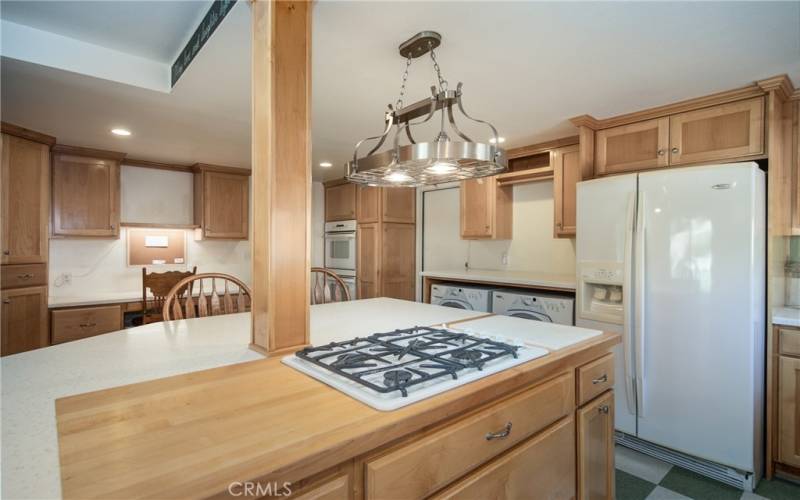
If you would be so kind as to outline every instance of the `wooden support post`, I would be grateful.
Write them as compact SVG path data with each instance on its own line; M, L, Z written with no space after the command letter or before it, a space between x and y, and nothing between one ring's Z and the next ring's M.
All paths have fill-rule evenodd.
M252 276L253 283L251 348L269 354L298 348L309 343L310 243L309 239L311 187L310 140L310 98L311 2L296 1L257 0L252 3L252 162L253 203Z

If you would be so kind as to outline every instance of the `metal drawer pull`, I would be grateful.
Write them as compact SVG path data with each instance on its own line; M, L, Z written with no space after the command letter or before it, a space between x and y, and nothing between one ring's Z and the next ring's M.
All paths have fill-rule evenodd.
M504 430L497 432L491 432L487 433L485 437L487 441L497 439L501 439L506 437L510 434L512 427L512 422L509 422L505 425Z
M97 326L97 324L93 322L91 323L82 323L79 325L81 328L85 328Z
M25 280L30 279L34 277L34 275L29 273L25 273L27 274L21 274L16 276L18 277L16 278Z
M3 299L3 304L10 304L11 302L11 300L9 299Z
M596 384L603 383L607 382L608 379L607 374L605 374L600 377L592 380L592 384Z
M3 255L8 255L6 256L10 255L10 251L8 250L3 250Z
M607 405L603 405L598 408L599 413L608 414L609 412L609 406Z

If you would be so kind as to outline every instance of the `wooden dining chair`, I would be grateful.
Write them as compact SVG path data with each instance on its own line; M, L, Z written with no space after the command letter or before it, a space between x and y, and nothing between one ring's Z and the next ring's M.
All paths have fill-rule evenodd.
M351 300L349 288L345 282L334 272L325 268L311 267L311 304L318 304L347 301Z
M218 273L202 273L185 278L177 283L165 298L162 314L165 321L197 317L215 316L246 311L252 296L251 290L246 284L234 276ZM194 297L192 293L186 294L185 300L180 298L180 291L188 286L192 288L195 282L198 282L197 297ZM220 296L217 282L221 282L224 293ZM204 283L208 280L212 281L209 289L204 289ZM231 291L230 282L235 286L235 290Z
M146 324L155 322L162 321L162 311L165 298L178 282L185 278L196 274L196 265L191 272L170 271L161 273L148 273L146 268L142 267L142 324ZM186 292L185 286L178 295L181 296ZM152 299L148 299L148 288L152 295Z

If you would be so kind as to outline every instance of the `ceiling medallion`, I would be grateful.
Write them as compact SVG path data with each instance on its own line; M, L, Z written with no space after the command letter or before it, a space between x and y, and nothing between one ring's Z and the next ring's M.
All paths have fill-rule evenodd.
M399 97L394 107L390 103L384 117L386 125L382 134L364 139L356 144L352 161L347 163L347 180L355 183L379 186L393 186L402 187L428 185L493 175L506 170L507 162L504 150L499 147L500 140L496 129L490 123L470 117L465 111L462 102L462 83L459 83L455 91L448 89L447 81L443 78L435 53L435 48L441 44L441 37L437 32L423 31L401 44L398 52L407 59ZM408 71L413 59L428 54L429 52L438 81L436 85L431 85L431 97L405 106L403 102ZM491 129L491 138L487 143L475 142L462 132L455 123L454 107L468 120L485 125ZM432 142L416 142L412 135L412 127L428 122L437 112L441 111L441 124L439 132ZM366 141L377 141L374 147L363 157L358 156L359 149ZM463 141L453 142L445 131L445 114L451 131ZM393 130L392 147L382 152L377 152ZM403 135L407 136L408 144L401 144L400 140Z

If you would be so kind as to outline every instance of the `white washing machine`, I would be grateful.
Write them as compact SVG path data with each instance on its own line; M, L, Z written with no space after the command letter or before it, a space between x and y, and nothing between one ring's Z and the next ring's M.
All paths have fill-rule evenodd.
M491 305L491 298L492 290L483 288L454 285L436 284L431 286L431 295L430 300L431 304L476 311L489 312Z
M568 325L574 325L574 299L554 294L536 293L525 293L517 291L497 290L492 293L492 307L491 312L498 314L546 322Z

